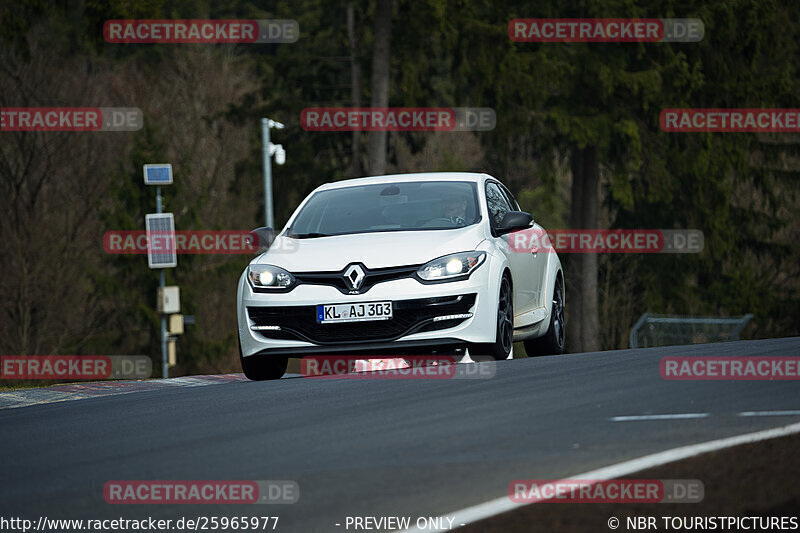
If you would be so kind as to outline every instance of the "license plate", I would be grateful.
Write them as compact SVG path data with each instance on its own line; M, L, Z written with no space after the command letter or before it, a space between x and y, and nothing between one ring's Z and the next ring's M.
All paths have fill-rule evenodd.
M382 302L369 302L349 304L341 304L317 305L317 323L333 323L367 321L387 320L392 318L392 301L386 301Z

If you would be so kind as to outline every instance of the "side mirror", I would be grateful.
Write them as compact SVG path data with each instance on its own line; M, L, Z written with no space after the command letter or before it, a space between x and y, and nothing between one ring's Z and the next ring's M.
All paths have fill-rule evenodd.
M515 231L529 228L533 223L533 218L531 214L523 211L511 211L506 213L497 229L498 234L501 235Z
M274 231L271 227L261 227L250 231L251 245L258 249L259 253L264 251L270 247L275 238Z

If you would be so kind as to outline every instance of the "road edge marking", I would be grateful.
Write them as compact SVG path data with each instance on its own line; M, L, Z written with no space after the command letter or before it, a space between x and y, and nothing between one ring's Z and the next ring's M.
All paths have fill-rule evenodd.
M711 415L708 413L680 413L676 414L660 414L638 415L615 416L609 419L614 422L635 421L647 421L693 419L707 418Z
M776 410L772 411L746 411L738 413L738 416L743 417L775 416L800 416L800 410Z
M565 478L565 480L591 480L595 482L618 478L622 476L707 453L743 444L747 444L800 433L800 422L780 427L675 448L610 465L599 469ZM440 518L453 517L453 522L460 527L513 510L529 505L533 505L538 502L520 504L512 501L507 495L483 503L461 509L441 516ZM434 532L439 530L413 527L399 533L416 532Z

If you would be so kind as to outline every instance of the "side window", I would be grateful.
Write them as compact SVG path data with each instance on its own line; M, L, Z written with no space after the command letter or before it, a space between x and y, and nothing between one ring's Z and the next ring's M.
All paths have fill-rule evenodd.
M493 182L489 182L486 186L486 195L487 207L490 217L491 226L496 228L499 225L506 213L512 210L504 194L497 184Z
M513 211L519 211L520 209L519 205L516 200L514 196L505 186L501 186L502 190L504 193Z

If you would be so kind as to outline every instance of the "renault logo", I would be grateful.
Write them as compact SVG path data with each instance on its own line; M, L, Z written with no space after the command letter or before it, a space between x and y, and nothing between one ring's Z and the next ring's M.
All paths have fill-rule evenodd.
M357 264L351 264L345 271L343 276L346 284L353 290L358 290L361 286L365 278L365 273L363 268Z

